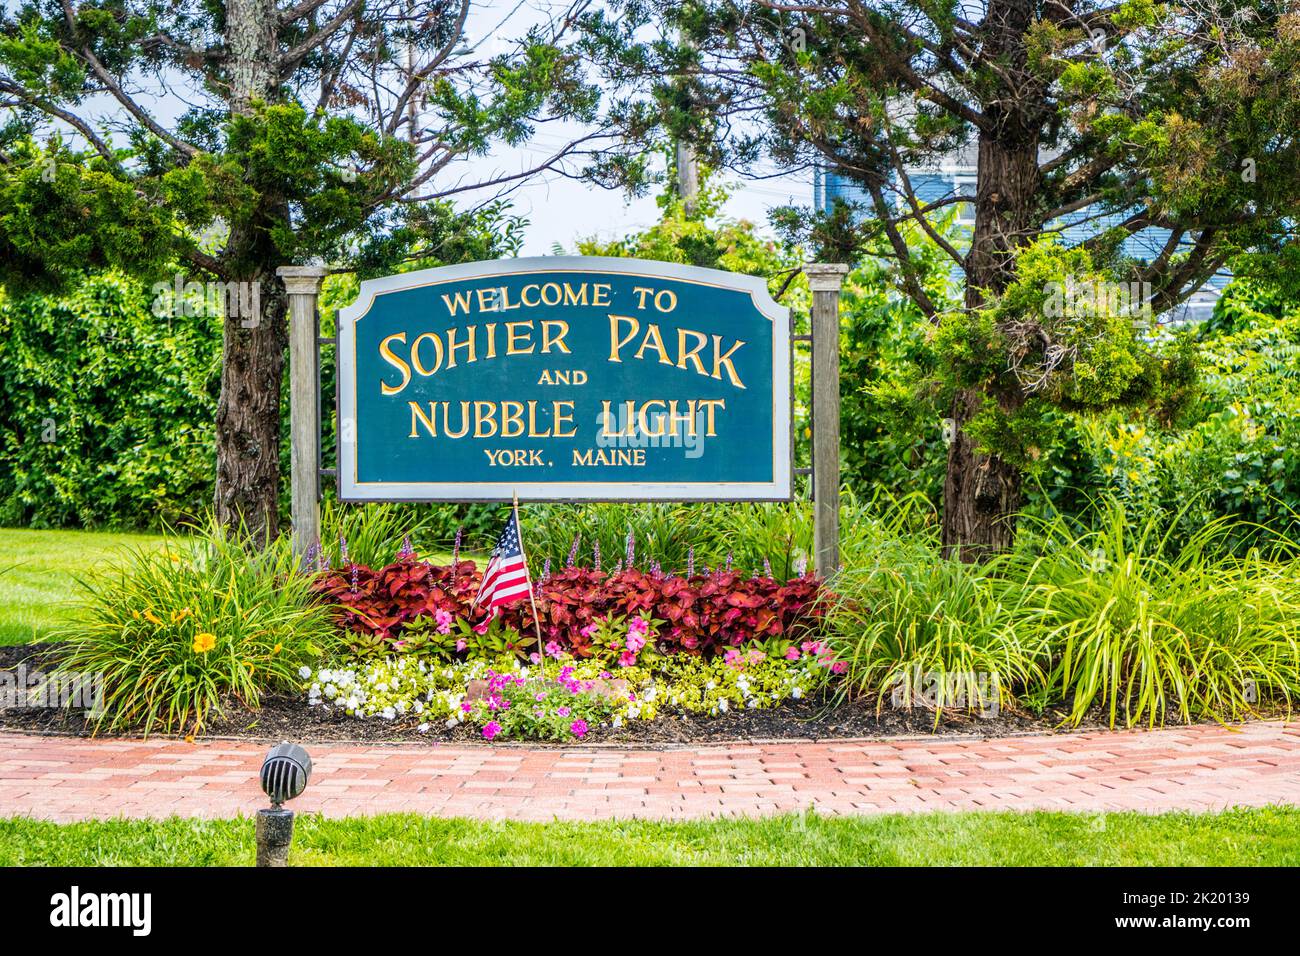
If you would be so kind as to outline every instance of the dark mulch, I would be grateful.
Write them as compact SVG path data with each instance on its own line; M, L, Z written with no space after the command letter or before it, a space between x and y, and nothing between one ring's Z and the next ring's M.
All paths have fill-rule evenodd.
M654 721L634 722L621 728L593 728L584 739L585 744L641 746L678 745L744 740L867 738L924 735L994 737L1058 732L1065 713L1050 709L1042 715L1005 711L990 719L963 713L944 713L936 725L933 711L878 708L873 698L839 701L826 697L789 702L773 709L736 711L714 717L685 713L663 713ZM421 734L416 720L390 721L349 717L341 711L307 707L300 696L268 696L259 710L252 710L233 700L222 715L210 715L200 736L257 739L289 739L305 742L426 742L485 743L476 728L461 726L449 730L437 722ZM49 709L0 710L0 729L28 732L88 736L94 731L79 713ZM11 670L25 662L28 669L51 664L51 653L30 647L0 647L0 671ZM1100 719L1085 721L1083 729L1101 729L1104 725ZM574 748L575 740L551 745Z

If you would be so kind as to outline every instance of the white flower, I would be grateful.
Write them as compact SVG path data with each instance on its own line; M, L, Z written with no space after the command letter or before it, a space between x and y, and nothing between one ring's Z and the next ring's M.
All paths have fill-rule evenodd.
M445 722L445 727L449 729L454 729L458 725L459 721L457 717L453 716Z
M417 730L421 733L425 733L430 729L430 725L428 722L419 724Z
M718 702L718 708L724 712L728 711L729 702L725 697Z
M622 716L615 716L612 721L612 727L616 729L622 726L623 720Z
M310 678L312 673L310 666L303 665L299 670L299 676L304 679Z
M803 694L803 689L799 687L795 687L791 692L791 696L796 699L802 698Z

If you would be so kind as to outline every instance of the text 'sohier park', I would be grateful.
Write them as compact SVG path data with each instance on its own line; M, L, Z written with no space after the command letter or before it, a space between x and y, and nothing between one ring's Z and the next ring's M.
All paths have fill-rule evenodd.
M786 499L790 493L790 347L788 311L771 300L762 278L656 262L585 257L552 257L474 263L386 277L363 283L357 301L339 313L339 491L344 500L490 500L518 496L535 499Z

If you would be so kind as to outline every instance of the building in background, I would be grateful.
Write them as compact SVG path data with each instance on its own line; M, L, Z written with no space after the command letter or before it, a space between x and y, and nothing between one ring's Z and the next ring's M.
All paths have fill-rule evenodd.
M974 194L976 183L976 149L972 146L946 156L935 166L907 168L906 172L919 203L923 205L954 196ZM829 212L837 199L862 208L864 216L870 215L870 197L862 187L840 174L818 167L814 174L814 205L818 210ZM1225 270L1221 270L1187 300L1160 317L1161 324L1176 325L1202 321L1210 317L1218 299L1232 275ZM1095 218L1085 209L1063 218L1060 239L1065 246L1073 246L1123 221L1125 214L1118 212ZM1158 257L1170 234L1168 230L1152 227L1133 234L1123 244L1124 255L1148 263ZM956 206L956 225L969 228L974 226L974 212L968 202ZM960 281L960 271L954 265L954 279Z

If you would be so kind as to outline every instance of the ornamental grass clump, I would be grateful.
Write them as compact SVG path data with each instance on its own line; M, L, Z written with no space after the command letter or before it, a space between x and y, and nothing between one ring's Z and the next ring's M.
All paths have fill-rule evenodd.
M944 710L979 709L1012 705L1016 697L1040 688L1045 681L1043 640L1040 634L1020 630L1026 612L1014 592L1003 589L992 568L970 565L940 557L928 535L896 537L869 563L844 570L835 580L836 603L828 618L828 644L845 670L844 690L852 693L877 695L879 709L892 700L907 706L922 704L935 710L936 723ZM926 699L917 699L916 689L924 686L934 692Z
M339 643L328 609L313 600L308 579L300 573L286 538L261 551L242 535L212 524L194 538L171 536L162 551L129 550L115 571L83 582L84 597L75 605L69 623L59 630L59 674L102 674L105 704L96 721L111 730L131 729L145 732L199 731L209 714L229 697L255 708L268 690L294 690L301 686L302 673Z
M1300 690L1300 563L1280 558L1295 553L1295 542L1277 539L1270 553L1255 549L1239 559L1227 553L1236 527L1226 520L1211 521L1182 542L1172 536L1179 522L1164 515L1134 524L1117 501L1103 506L1097 529L1080 532L1062 517L1037 521L1040 554L1013 556L1001 567L1006 578L1016 581L1022 602L1020 633L1045 643L1051 652L1050 695L1068 704L1070 722L1077 724L1096 706L1111 726L1214 719L1224 721L1255 715L1263 703L1288 709Z

